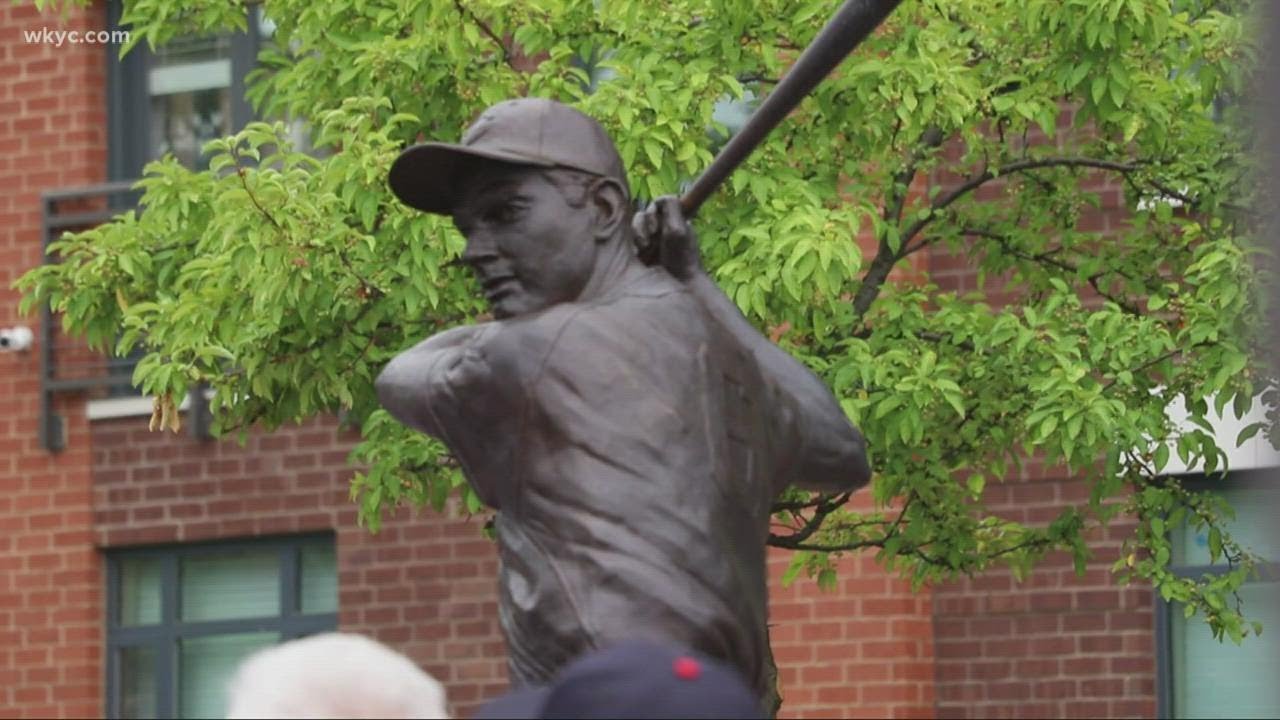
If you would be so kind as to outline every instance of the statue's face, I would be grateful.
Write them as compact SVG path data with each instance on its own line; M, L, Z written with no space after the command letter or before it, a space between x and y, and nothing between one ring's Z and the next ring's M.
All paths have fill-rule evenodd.
M473 269L496 318L503 318L540 311L553 305L578 299L594 269L597 246L592 237L591 214L586 207L572 207L559 189L537 168L486 162L462 178L460 200L454 207L453 221L468 241L461 260Z

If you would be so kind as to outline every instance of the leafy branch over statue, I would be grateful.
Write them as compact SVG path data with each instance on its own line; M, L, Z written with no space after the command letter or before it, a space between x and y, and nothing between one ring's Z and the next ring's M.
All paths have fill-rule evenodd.
M1021 578L1050 551L1067 551L1083 569L1091 526L1123 513L1138 522L1115 564L1120 575L1144 579L1234 640L1251 631L1233 595L1258 561L1229 537L1221 505L1160 474L1171 457L1220 472L1225 459L1207 426L1214 410L1231 405L1239 415L1275 391L1259 346L1261 276L1255 268L1260 201L1250 137L1240 121L1255 46L1243 2L909 0L703 206L696 223L705 268L752 323L825 380L866 439L874 471L874 509L853 510L847 496L788 491L776 502L771 545L795 550L793 569L831 583L838 554L874 547L881 563L922 584L1007 565ZM444 505L452 493L472 512L482 507L443 448L378 411L372 381L389 359L421 339L485 313L472 279L453 264L465 244L448 219L414 213L394 200L384 181L397 153L423 137L455 137L485 106L524 94L568 102L600 121L615 139L634 194L649 199L673 193L704 168L727 133L716 108L765 95L825 20L826 2L751 3L425 2L391 6L268 0L261 7L277 27L248 85L261 117L306 120L315 151L294 148L283 122L258 123L208 146L210 170L192 173L170 158L148 166L142 210L55 244L62 262L32 271L21 281L28 309L51 301L69 329L117 353L144 344L136 379L143 391L174 399L201 381L211 386L217 427L241 432L341 410L363 430L353 494L371 528L396 505ZM1030 457L1063 467L1090 484L1091 496L1044 525L994 515L983 505L988 486L1017 477ZM162 44L179 33L244 27L243 3L141 0L126 7L135 40ZM1186 523L1211 537L1210 552L1232 564L1222 576L1183 579L1171 572L1168 530ZM975 287L942 290L919 259L952 253L980 274ZM1081 220L1102 205L1124 207L1128 219L1100 231ZM1181 396L1196 429L1175 429L1165 408Z

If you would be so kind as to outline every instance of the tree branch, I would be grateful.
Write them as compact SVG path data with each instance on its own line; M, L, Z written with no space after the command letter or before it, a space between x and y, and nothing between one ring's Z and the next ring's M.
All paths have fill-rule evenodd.
M1035 169L1059 167L1089 168L1124 173L1136 171L1141 165L1134 163L1124 163L1084 157L1051 157L1047 158L1021 160L1006 164L994 171L986 170L970 178L949 192L936 198L929 208L931 212L911 225L901 236L903 245L906 246L926 226L944 210L966 195L990 181L999 177Z
M278 231L283 233L284 229L276 219L261 205L256 196L247 184L246 170L239 165L240 154L232 152L237 165L237 174L244 190L251 202L263 217Z
M489 25L473 13L464 8L461 0L454 0L454 4L459 13L466 19L468 19L475 23L483 33L489 37L498 47L501 51L504 62L514 69L510 49L507 45L492 29Z
M877 252L871 263L853 300L853 310L856 316L860 318L865 314L878 295L881 287L887 278L896 262L900 259L898 255L894 253L885 240L881 240L878 247Z
M799 544L814 534L821 526L828 515L846 503L851 493L846 492L835 496L819 496L814 515L805 521L804 525L790 535L780 536L770 534L768 544L776 547L797 549Z
M1182 353L1187 348L1176 348L1152 360L1145 362L1140 365L1129 370L1130 373L1138 373L1164 361L1171 359ZM1102 387L1101 392L1105 394L1108 390L1118 382L1118 376L1109 381ZM1209 343L1201 342L1192 346L1193 348L1205 345Z
M823 495L816 495L804 501L776 502L772 504L770 512L772 514L780 512L794 512L811 509L820 505L830 497Z
M798 551L833 552L851 551L873 547L883 547L886 538L870 540L863 540L849 543L830 545L799 543L792 545L780 545L773 542L771 537L770 545Z
M925 129L920 138L920 143L912 149L902 167L892 178L893 183L887 195L882 217L887 221L900 222L903 208L920 162L929 153L941 145L945 138L940 127L934 125Z
M1058 259L1054 257L1062 248L1057 248L1042 253L1030 254L1013 247L1008 237L997 233L977 228L965 228L960 231L966 235L982 237L998 243L1006 253L1027 261L1050 266L1072 275L1078 275L1078 268L1070 263ZM1113 302L1127 313L1136 317L1144 316L1138 307L1125 299L1111 295L1102 289L1099 282L1106 273L1098 272L1088 277L1087 281L1098 295ZM1115 273L1130 280L1135 279L1118 271Z
M978 351L971 341L965 340L956 341L946 337L939 333L935 333L926 331L918 331L914 334L917 338L934 344L948 344L971 353Z
M1050 157L1045 158L1020 160L1006 164L994 171L986 170L970 178L949 192L940 196L930 205L928 214L917 220L904 232L900 234L899 252L894 252L886 241L882 240L854 299L853 308L855 315L860 317L866 313L895 264L910 253L920 249L925 243L910 246L910 242L946 208L984 184L998 177L1041 168L1064 167L1082 167L1128 173L1139 169L1140 164L1119 162L1083 157ZM886 201L886 216L891 205Z
M899 223L911 182L916 174L919 162L930 152L940 146L945 139L941 129L935 126L931 126L922 133L919 144L914 147L900 171L893 176L893 185L886 194L883 215L886 222ZM893 267L902 256L891 248L883 238L853 301L853 309L856 316L862 317L874 301ZM901 239L899 251L906 246L906 238Z
M1053 542L1050 538L1043 536L1035 536L1014 545L1001 549L990 554L988 558L996 558L1019 550L1040 547L1053 544Z

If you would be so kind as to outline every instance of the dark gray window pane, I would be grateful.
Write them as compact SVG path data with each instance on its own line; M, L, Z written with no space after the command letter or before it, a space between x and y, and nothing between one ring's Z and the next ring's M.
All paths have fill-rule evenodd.
M119 613L118 623L122 626L152 625L161 622L161 558L133 558L122 560L120 564Z
M300 585L300 611L304 614L327 613L338 612L335 550L332 542L321 545L304 545L301 550Z
M186 167L203 170L206 166L200 150L208 141L230 134L233 128L230 90L233 78L232 57L232 37L225 35L220 36L179 38L158 50L148 71L147 84L151 115L149 124L151 133L149 152L154 159L171 152Z
M255 651L276 644L280 634L271 632L223 635L182 640L179 661L179 718L225 718L227 683L241 662Z
M152 67L168 67L193 64L230 57L232 40L231 35L221 35L181 36L173 39L154 51Z
M231 134L231 96L228 88L213 88L152 96L152 114L150 126L152 130L151 151L157 157L171 152L184 166L194 169L205 169L207 164L201 152L205 142Z
M196 555L183 558L181 562L181 620L188 622L274 616L281 613L279 585L279 553L276 549L246 550L210 555Z
M1280 683L1276 683L1276 672L1280 665L1280 645L1274 637L1280 630L1280 583L1250 583L1239 590L1246 616L1264 623L1264 634L1247 638L1239 647L1228 639L1216 640L1201 617L1185 619L1177 605L1173 608L1170 640L1173 663L1173 716L1177 718L1274 718L1280 716Z
M1234 540L1244 548L1271 562L1280 562L1280 537L1273 531L1274 523L1271 510L1280 502L1280 484L1274 487L1262 486L1230 485L1210 491L1223 497L1235 511L1235 519L1226 523L1226 528ZM1177 528L1171 528L1172 564L1180 566L1210 566L1210 557L1208 531L1204 529L1197 531L1185 525ZM1226 566L1226 560L1220 556L1216 565Z
M157 718L157 673L155 648L150 646L138 646L119 648L119 712L121 718Z

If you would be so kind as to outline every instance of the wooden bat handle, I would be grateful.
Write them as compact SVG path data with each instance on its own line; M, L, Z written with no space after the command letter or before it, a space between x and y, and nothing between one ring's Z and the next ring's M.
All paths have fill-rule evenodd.
M703 203L765 138L813 89L823 79L899 5L902 0L846 0L837 12L738 132L721 150L703 174L699 176L680 198L680 206L686 218L693 218Z

